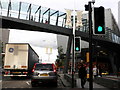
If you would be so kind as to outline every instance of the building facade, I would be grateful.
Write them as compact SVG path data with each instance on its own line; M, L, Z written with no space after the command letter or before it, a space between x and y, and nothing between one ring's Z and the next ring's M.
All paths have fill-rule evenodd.
M8 43L9 39L10 30L6 29L1 29L0 32L2 36L1 37L1 41L3 44L3 52L5 52L5 44Z
M5 53L5 44L8 43L9 37L9 30L7 29L0 29L0 66L2 67L4 59Z

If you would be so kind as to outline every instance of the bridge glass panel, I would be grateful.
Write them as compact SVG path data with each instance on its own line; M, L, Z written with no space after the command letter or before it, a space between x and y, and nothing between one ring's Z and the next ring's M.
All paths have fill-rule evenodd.
M32 4L31 9L31 16L33 19L34 20L35 20L37 16L37 20L39 18L39 14L34 15L36 14L35 13L39 7L40 6L36 5Z
M56 10L50 9L50 24L55 25L56 25L57 15L57 14Z
M8 9L9 0L1 0L2 8L3 9Z
M58 18L58 26L65 27L65 16L62 16Z
M28 3L22 2L21 5L20 18L21 19L28 19L28 16L27 11L29 7L30 4Z
M39 22L40 22L41 16L41 6L39 6L35 12L34 17L34 21Z
M13 17L18 18L19 8L19 2L17 2L14 0L12 1L11 2L11 8L10 13L12 18Z
M47 10L49 9L46 7L42 7L41 10L41 18L42 18L40 22L45 23L46 19L48 21L48 11ZM47 11L47 12L46 12L46 11Z
M8 7L9 1L10 0L1 0L2 12L1 12L3 16L7 16Z
M66 14L63 12L59 12L58 25L58 26L65 27L66 18Z

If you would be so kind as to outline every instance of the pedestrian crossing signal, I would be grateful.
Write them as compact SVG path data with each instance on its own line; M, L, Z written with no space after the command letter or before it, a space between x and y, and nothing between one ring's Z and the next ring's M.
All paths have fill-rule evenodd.
M81 43L81 38L79 37L75 37L75 50L76 52L80 52L81 50L81 46L80 43L81 45L80 41Z

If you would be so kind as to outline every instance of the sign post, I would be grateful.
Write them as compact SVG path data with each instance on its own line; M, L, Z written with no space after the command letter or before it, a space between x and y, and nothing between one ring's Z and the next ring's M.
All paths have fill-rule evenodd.
M75 63L74 65L75 61L74 62L75 58L75 10L74 8L73 15L73 47L72 51L73 55L72 60L72 88L74 88L74 67Z
M85 10L88 11L89 11L89 79L90 77L89 84L89 90L93 90L93 74L92 69L93 71L92 66L92 61L93 63L92 58L92 32L93 34L92 27L92 9L91 4L92 2L94 5L95 1L94 0L91 2L89 0L88 5L85 5Z
M89 60L90 58L89 65L89 74L90 78L89 85L89 90L93 90L93 78L92 65L92 13L91 2L89 2L88 6L89 4Z

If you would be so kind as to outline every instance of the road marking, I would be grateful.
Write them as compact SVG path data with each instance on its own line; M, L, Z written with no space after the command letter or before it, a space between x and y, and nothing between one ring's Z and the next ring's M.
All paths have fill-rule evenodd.
M31 83L27 82L26 81L27 85L31 85L29 84Z

